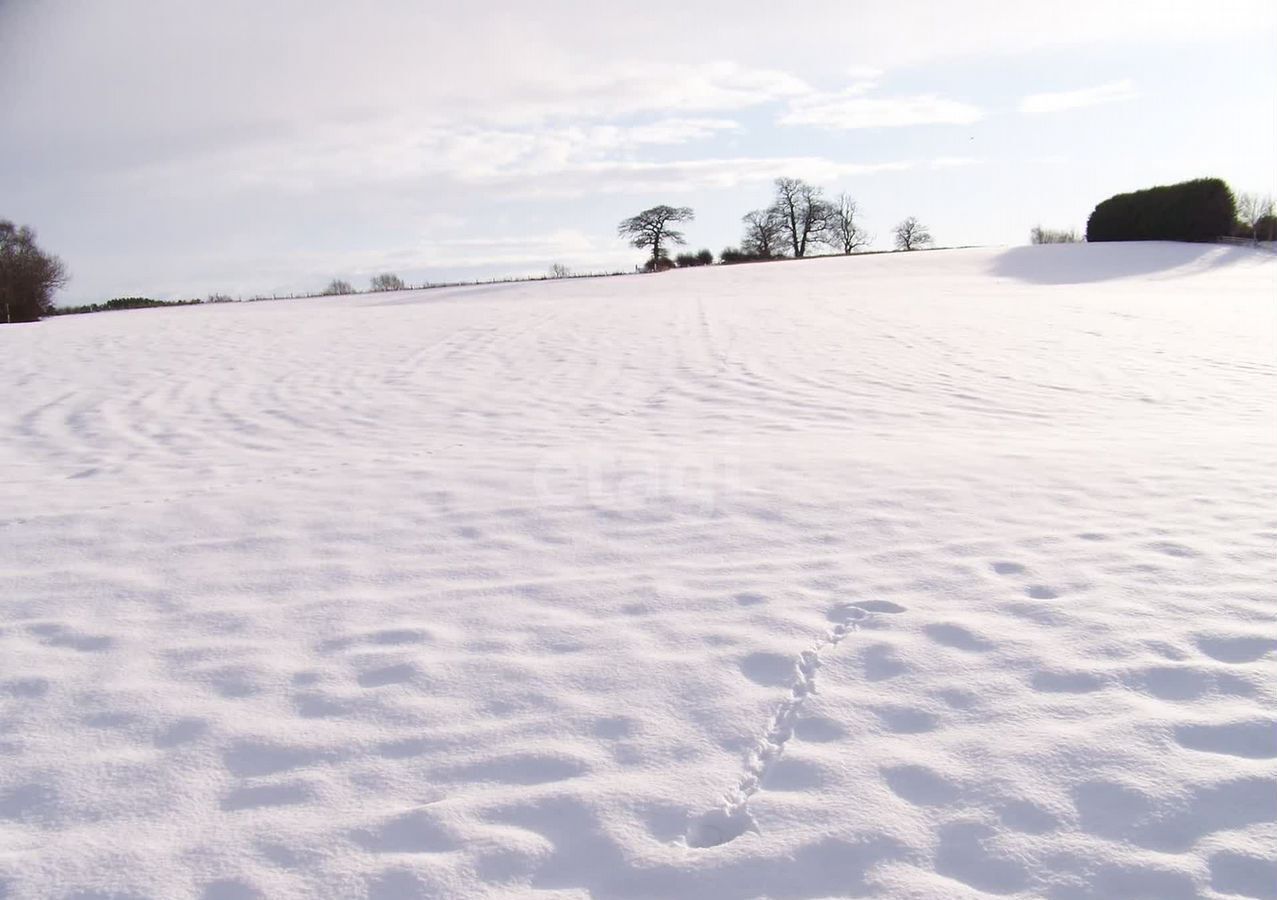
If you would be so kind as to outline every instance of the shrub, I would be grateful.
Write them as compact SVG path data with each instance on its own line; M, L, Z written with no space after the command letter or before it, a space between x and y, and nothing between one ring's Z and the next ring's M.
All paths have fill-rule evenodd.
M1208 242L1230 234L1234 227L1236 216L1234 196L1225 182L1216 178L1204 178L1172 185L1160 186L1110 197L1099 204L1088 219L1086 237L1089 242L1158 240Z
M321 296L332 296L353 294L354 290L350 283L346 281L338 279L333 279L325 288L322 292Z
M561 263L554 263L549 270L548 277L554 279L566 278L571 277L571 270L565 265Z
M396 275L389 273L384 273L375 276L371 279L370 290L374 292L394 291L405 290L405 283Z
M1031 243L1037 245L1044 244L1077 243L1080 239L1076 229L1055 229L1043 228L1039 225L1032 227L1030 235Z
M726 247L720 254L720 261L724 264L734 264L756 262L785 258L776 254L768 254L732 247Z
M666 271L675 267L675 262L664 256L650 258L644 265L642 269L646 272L661 272Z
M693 267L709 265L713 263L713 253L707 249L703 249L694 254L690 253L679 254L675 261L678 267Z

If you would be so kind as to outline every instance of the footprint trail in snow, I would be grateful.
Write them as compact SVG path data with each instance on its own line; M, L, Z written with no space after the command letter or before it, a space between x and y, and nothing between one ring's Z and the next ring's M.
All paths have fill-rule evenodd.
M742 774L736 786L726 794L722 805L699 816L690 823L685 840L690 848L705 849L720 846L758 828L748 808L750 799L761 790L768 772L782 755L787 743L793 736L795 724L807 698L817 692L816 677L823 653L830 651L874 613L903 613L904 608L888 601L865 601L840 605L829 614L837 624L818 641L799 655L794 666L795 673L788 697L780 703L759 740L747 756Z

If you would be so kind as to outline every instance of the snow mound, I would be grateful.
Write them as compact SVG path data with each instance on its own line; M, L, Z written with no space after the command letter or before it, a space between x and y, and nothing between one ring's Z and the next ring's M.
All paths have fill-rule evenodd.
M73 317L0 331L0 631L0 898L820 897L1273 898L1277 881L1277 259L1241 248L1152 244L947 251L669 272L663 275Z

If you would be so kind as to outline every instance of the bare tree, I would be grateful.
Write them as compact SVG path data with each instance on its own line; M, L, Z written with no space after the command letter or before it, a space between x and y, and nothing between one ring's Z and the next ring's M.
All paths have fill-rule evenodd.
M1262 195L1250 192L1243 192L1238 195L1236 208L1238 220L1250 229L1252 241L1259 242L1259 226L1261 221L1274 215L1274 201L1271 195Z
M829 215L827 225L822 237L823 242L845 254L850 254L868 245L871 239L870 235L856 221L858 206L855 200L846 193L841 193L828 207Z
M394 291L405 290L405 283L396 275L389 273L384 273L375 276L371 279L370 290L374 292Z
M0 220L0 314L4 323L36 321L51 311L53 294L67 284L68 276L64 265L58 257L44 252L35 243L35 232L27 226L18 227L8 220Z
M810 243L820 241L828 226L830 211L829 205L822 198L821 189L798 179L782 177L775 180L776 194L774 202L769 209L781 222L782 234L789 240L795 258L803 258Z
M895 245L898 250L909 251L933 243L933 239L928 229L916 217L910 216L898 224L894 230Z
M745 235L742 242L742 248L746 254L765 259L780 256L782 252L782 243L785 238L785 230L781 218L775 210L769 209L750 211L741 219L745 226Z
M686 243L683 233L673 228L673 224L690 221L695 217L690 207L671 207L667 205L660 205L646 210L618 224L618 236L630 238L630 244L637 248L650 248L652 255L646 266L653 271L669 264L667 245L682 245Z
M1044 228L1037 224L1031 229L1030 236L1031 243L1035 245L1065 243L1078 243L1080 239L1076 229L1058 229Z
M554 279L559 279L571 277L571 270L565 265L561 263L555 263L549 268L548 277Z
M338 279L333 279L326 287L321 294L325 296L347 295L355 293L354 289L350 283L344 280Z

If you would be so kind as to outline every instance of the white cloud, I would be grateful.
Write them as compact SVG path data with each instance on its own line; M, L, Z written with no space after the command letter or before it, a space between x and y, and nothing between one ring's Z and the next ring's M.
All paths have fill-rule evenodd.
M377 117L400 110L423 116L480 113L504 124L555 116L649 113L671 115L742 108L803 93L804 80L849 71L859 78L874 71L1071 46L1192 42L1272 31L1277 8L1270 0L1231 0L1227 16L1196 0L1076 0L1066 5L982 0L923 8L812 0L801 15L756 15L735 0L658 1L635 16L602 15L584 0L553 0L488 9L472 4L386 0L371 7L327 0L224 0L218 3L155 4L152 0L120 0L106 4L0 2L0 74L6 87L0 106L11 141L79 147L95 135L154 147L156 135L185 136L192 132L241 133L247 129Z
M669 118L631 125L592 123L526 129L494 128L462 123L418 123L402 116L375 122L322 128L228 148L211 148L201 155L139 166L130 172L131 182L153 189L161 182L180 192L203 194L234 188L269 188L302 193L358 184L382 184L434 177L473 182L516 176L531 177L577 169L589 164L631 158L651 146L675 146L699 141L740 128L736 122L721 118Z
M722 131L735 131L741 127L734 120L718 118L690 118L688 119L665 119L645 124L615 129L625 139L619 143L661 145L671 145L709 138Z
M852 176L904 171L914 167L911 161L894 161L875 163L852 163L835 161L822 157L739 157L686 160L662 162L610 160L587 163L552 173L541 173L537 179L527 179L520 173L509 173L511 185L518 196L533 197L557 196L562 197L577 196L593 193L682 193L710 189L727 189L743 185L770 181L781 175L790 175L816 181L827 181Z
M637 115L683 115L726 112L748 108L810 92L809 84L788 72L767 68L752 67L725 60L692 63L606 60L588 69L573 69L555 73L535 72L514 84L503 86L500 96L489 98L484 104L451 105L446 98L435 104L436 109L451 108L452 114L504 126L536 126L549 122L588 119L612 119Z
M875 83L879 81L885 73L883 70L872 66L854 65L847 67L844 74L855 82L866 83Z
M500 267L523 274L544 272L551 263L557 262L587 270L603 268L630 268L635 253L614 237L600 238L575 229L559 229L545 234L428 240L414 246L381 256L367 254L349 259L350 269L359 275L368 275L388 267L412 270L428 267L463 268Z
M323 258L385 246L416 248L415 239L486 230L515 235L570 224L606 234L632 194L659 193L659 201L694 202L684 192L720 190L714 201L693 200L735 227L735 185L754 188L783 173L822 183L888 172L969 165L966 141L942 144L923 157L906 125L971 123L983 116L980 74L994 60L1018 78L1064 48L1117 49L1158 76L1174 48L1190 46L1227 68L1238 61L1240 45L1261 47L1277 26L1272 0L1234 0L1227 17L1197 0L1076 0L1067 6L985 0L930 8L810 0L800 16L755 15L736 0L657 0L636 16L601 15L585 0L490 5L384 0L368 8L332 0L222 0L218 2L6 3L0 4L0 190L14 215L37 226L77 272L72 289L88 300L98 291L146 293L146 286L110 288L125 277L151 278L160 257L174 270L263 278L267 260L312 248ZM1025 98L1028 108L1066 108L1115 99L1123 93L1092 90ZM912 68L937 80L897 96L878 84L885 72ZM842 162L849 128L878 128L872 158ZM452 245L427 248L425 258L504 257L526 251ZM1182 124L1182 111L1150 110L1155 125ZM201 256L210 245L224 252L215 260ZM1262 161L1250 154L1245 164L1262 172Z
M813 93L792 99L788 111L777 120L783 125L804 125L841 130L896 127L930 124L969 124L983 119L983 111L976 106L930 94L896 97L871 97L872 83L862 82L837 93Z
M1131 79L1124 79L1093 87L1067 91L1037 93L1023 98L1019 107L1021 113L1034 114L1049 113L1135 99L1141 96Z
M969 157L939 157L930 161L929 168L936 170L964 167L979 164L981 160Z

